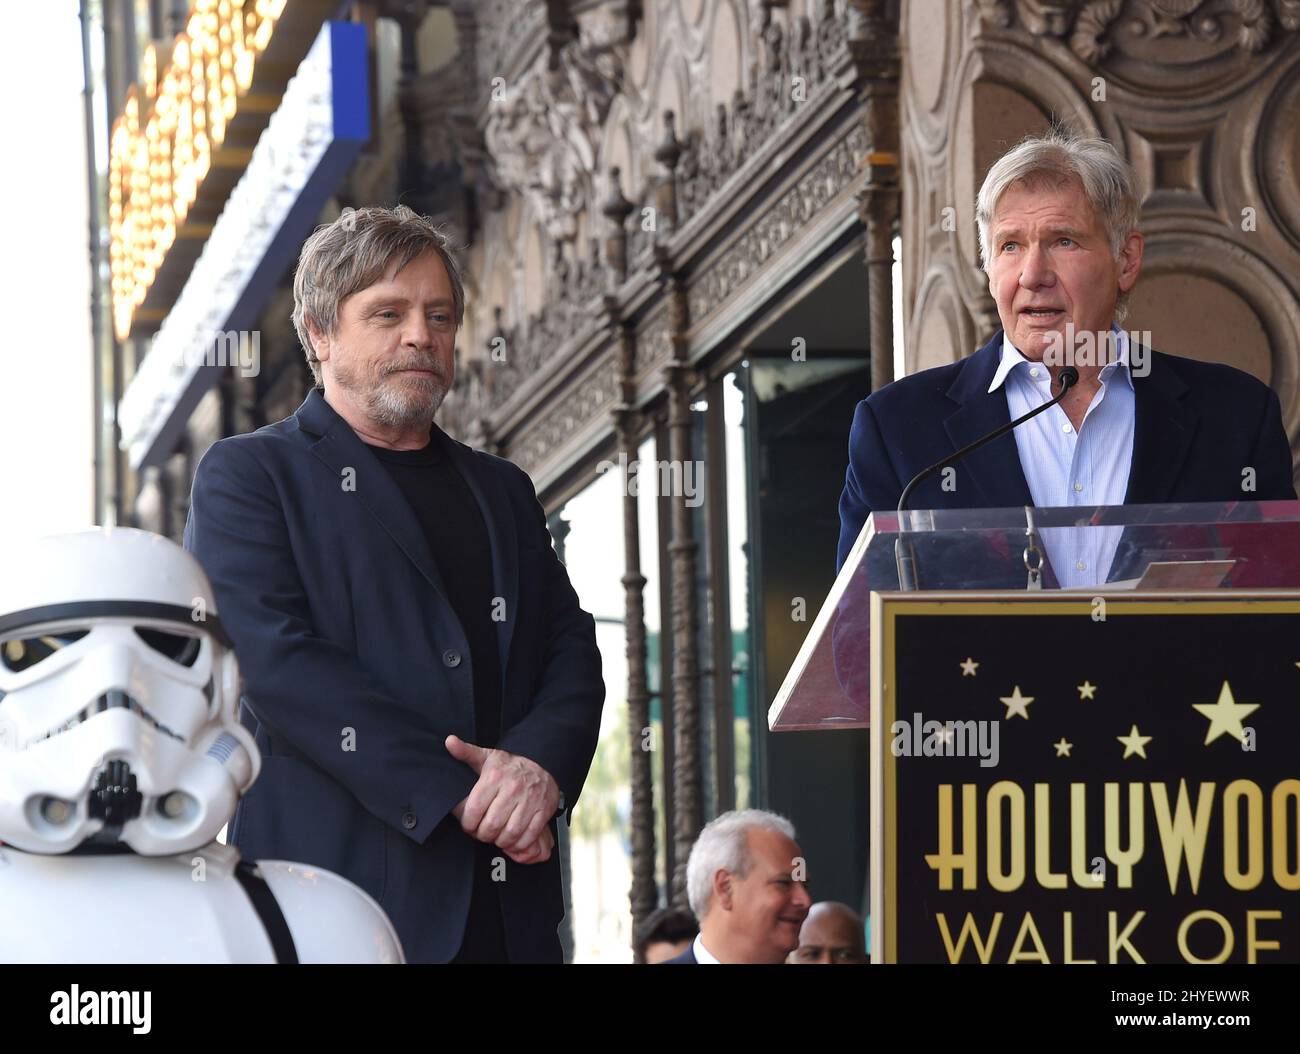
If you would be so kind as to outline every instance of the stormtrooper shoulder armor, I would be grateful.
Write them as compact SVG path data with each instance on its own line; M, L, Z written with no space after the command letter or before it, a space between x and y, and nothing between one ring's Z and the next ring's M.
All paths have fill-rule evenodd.
M239 850L216 843L190 853L151 857L128 852L101 855L37 854L0 846L0 961L30 963L268 963L403 963L401 945L386 915L364 891L331 872L301 864L276 861L258 863L255 875L241 874ZM287 956L277 935L277 927L291 939Z
M396 933L386 915L372 898L353 883L331 872L307 865L275 860L257 862L257 870L271 891L287 922L300 961L318 963L362 962L385 963L403 963L404 959Z

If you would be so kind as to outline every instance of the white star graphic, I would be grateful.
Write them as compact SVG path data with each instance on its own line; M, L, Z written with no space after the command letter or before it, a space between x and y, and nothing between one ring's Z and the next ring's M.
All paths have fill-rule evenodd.
M1135 723L1129 735L1116 737L1125 747L1124 759L1134 755L1147 758L1145 751L1145 744L1151 741L1153 737L1149 736L1141 736Z
M1224 681L1216 704L1193 704L1193 708L1210 720L1204 745L1208 745L1220 736L1226 733L1244 743L1246 738L1242 720L1259 708L1260 704L1236 703L1228 682Z
M1009 708L1004 718L1008 719L1016 715L1028 720L1027 706L1034 701L1034 697L1023 696L1018 685L1015 685L1012 695L1007 697L1000 697L1000 701Z

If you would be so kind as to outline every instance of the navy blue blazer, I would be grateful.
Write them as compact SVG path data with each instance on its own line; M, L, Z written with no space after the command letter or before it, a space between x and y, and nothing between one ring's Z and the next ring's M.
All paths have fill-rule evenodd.
M1258 379L1236 368L1149 351L1150 373L1133 379L1135 398L1134 447L1125 504L1140 504L1295 499L1292 458L1276 394ZM858 403L850 432L848 470L839 506L841 525L836 568L844 562L871 510L895 510L904 487L917 473L1010 420L1005 390L988 391L1001 357L1003 334L1000 330L985 346L966 359L903 377ZM1008 433L958 462L959 486L944 492L939 474L919 485L908 501L912 509L995 508L1033 505L1013 433ZM1243 492L1243 468L1255 468L1255 491Z
M459 950L469 905L476 844L448 813L474 786L476 775L444 750L448 733L474 741L473 675L469 647L415 514L383 465L315 389L291 418L214 444L197 467L184 539L210 576L221 619L234 642L244 680L242 719L254 732L264 757L261 775L240 804L230 827L230 839L249 858L275 858L314 864L346 876L373 896L393 920L409 961L447 961ZM570 810L577 800L594 754L604 693L593 619L581 607L552 543L529 476L510 462L456 443L435 427L434 432L479 504L490 538L496 594L505 600L498 633L503 683L501 749L532 759L554 776ZM559 960L557 927L563 913L558 852L545 863L525 867L505 858L505 880L498 885L511 961Z

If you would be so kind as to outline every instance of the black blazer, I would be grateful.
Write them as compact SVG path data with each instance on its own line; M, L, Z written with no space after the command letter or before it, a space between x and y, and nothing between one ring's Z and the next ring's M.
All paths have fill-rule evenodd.
M212 579L220 617L235 645L244 679L243 720L254 732L263 754L263 770L231 821L230 839L249 858L275 858L314 864L346 876L373 896L393 920L409 961L447 961L460 946L469 905L476 844L448 813L474 786L474 772L445 752L447 734L474 740L473 672L467 640L441 585L437 562L409 504L383 466L316 389L291 418L212 445L196 471L185 541ZM537 761L556 779L568 809L576 802L594 753L604 692L592 617L582 610L553 546L528 475L511 463L455 442L433 428L479 504L490 538L496 593L506 601L498 632L503 682L501 748ZM506 880L498 884L511 960L558 960L557 926L563 914L558 853L546 863L523 867L505 858Z
M1295 499L1292 458L1276 394L1259 380L1235 368L1150 351L1150 373L1132 379L1135 393L1134 447L1125 504L1140 504ZM839 506L841 525L837 563L841 567L871 510L895 510L904 487L914 475L1010 420L1005 390L988 391L1001 357L1003 334L1000 330L985 346L967 358L902 378L873 393L857 405L849 439L849 464ZM1021 507L1033 504L1013 433L1008 433L958 462L959 486L945 492L937 475L919 486L908 501L912 509ZM1243 492L1243 468L1255 468L1255 491Z
M662 965L679 964L691 964L695 965L699 964L694 952L694 946L693 942L679 955L671 959L663 961Z

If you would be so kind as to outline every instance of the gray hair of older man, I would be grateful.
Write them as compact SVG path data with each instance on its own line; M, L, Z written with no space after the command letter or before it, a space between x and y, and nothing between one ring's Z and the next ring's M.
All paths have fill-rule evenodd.
M702 920L711 905L713 877L718 870L727 870L742 879L748 876L753 863L748 844L747 832L752 829L761 829L775 832L795 841L794 825L784 817L767 811L750 809L723 813L704 827L691 850L687 867L687 891L689 904L696 917Z
M1107 236L1113 256L1118 259L1128 237L1137 227L1141 207L1134 185L1132 169L1109 142L1103 139L1082 137L1055 128L1045 134L1027 137L996 161L990 169L977 196L976 213L982 265L987 274L994 254L990 242L990 230L998 203L1006 191L1017 185L1029 185L1039 181L1078 181L1082 186L1085 197ZM1117 322L1122 320L1127 311L1128 293L1119 294L1115 313Z
M308 319L320 331L333 335L337 325L341 300L379 281L395 262L399 271L411 261L427 254L437 255L444 264L452 287L455 326L462 326L465 307L464 285L459 267L453 255L450 238L427 217L421 216L405 205L392 208L376 207L345 209L335 221L317 228L302 247L294 279L294 307L291 317L317 388L322 387L320 365L307 328Z

